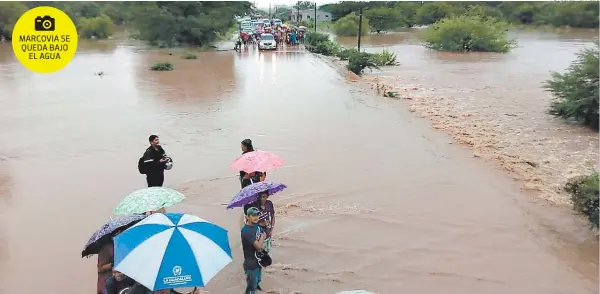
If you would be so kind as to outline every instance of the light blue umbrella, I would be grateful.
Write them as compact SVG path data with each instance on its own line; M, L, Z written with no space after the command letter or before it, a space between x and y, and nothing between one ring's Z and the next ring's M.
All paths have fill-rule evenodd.
M119 215L125 215L142 214L149 211L156 211L163 208L172 206L184 200L185 196L181 193L173 189L165 187L150 187L135 191L125 197L117 206L113 211L114 214Z
M175 288L192 287L202 287L221 270L233 260L226 230L194 215L175 213L155 213L120 234L114 238L114 269L130 277L152 291Z

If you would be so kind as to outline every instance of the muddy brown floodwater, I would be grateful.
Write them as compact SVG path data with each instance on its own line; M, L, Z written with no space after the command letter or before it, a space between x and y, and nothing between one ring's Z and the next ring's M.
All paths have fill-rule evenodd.
M52 75L28 73L12 56L9 43L0 46L0 217L3 225L0 234L0 293L94 293L96 258L80 259L80 252L89 235L108 219L113 208L124 195L146 184L134 165L146 146L148 134L158 133L167 152L176 160L176 167L167 173L166 185L181 190L189 198L172 210L194 213L229 229L234 261L205 288L212 293L241 293L244 287L239 230L239 210L225 210L224 205L239 188L235 173L227 165L240 153L239 142L248 137L253 139L257 148L273 151L286 159L287 166L268 175L270 179L288 183L289 189L273 197L278 213L273 255L275 264L266 271L263 288L274 293L333 293L340 290L363 289L385 294L406 293L598 293L597 243L583 223L566 209L540 205L509 176L471 155L470 150L447 143L450 137L435 131L396 101L389 101L344 78L333 65L299 49L280 52L223 52L201 53L198 60L183 60L176 54L146 51L135 44L116 42L82 43L76 57L67 68ZM152 72L147 69L156 60L172 60L176 69L171 72ZM453 64L458 60L431 61L427 72L436 72L436 62ZM93 74L103 70L104 77Z

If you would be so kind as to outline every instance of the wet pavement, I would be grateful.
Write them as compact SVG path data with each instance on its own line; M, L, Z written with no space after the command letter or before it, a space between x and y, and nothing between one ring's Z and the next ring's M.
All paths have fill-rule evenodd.
M228 228L235 260L206 287L212 293L242 293L243 287L239 233L241 211L223 208L240 187L235 174L227 165L240 153L239 141L251 137L256 148L272 151L286 159L287 166L268 175L270 179L286 183L290 188L273 197L278 214L273 253L274 265L266 271L263 288L278 293L333 293L340 290L363 289L381 293L598 293L598 248L568 211L534 203L509 176L474 158L468 150L448 144L449 137L435 131L404 108L346 80L335 67L310 54L296 49L280 52L233 51L201 53L198 60L182 60L177 53L143 51L134 44L107 42L81 44L81 50L67 68L53 75L40 75L28 72L13 60L8 43L0 45L0 172L0 219L5 225L0 232L0 293L34 293L59 289L61 293L91 293L95 285L95 258L81 260L79 251L91 233L108 220L111 211L124 195L146 184L135 166L150 134L158 134L168 154L175 159L175 167L166 174L166 185L182 191L189 199L173 209L198 215ZM150 72L147 67L158 60L170 60L176 65L173 72ZM563 231L576 232L563 237Z

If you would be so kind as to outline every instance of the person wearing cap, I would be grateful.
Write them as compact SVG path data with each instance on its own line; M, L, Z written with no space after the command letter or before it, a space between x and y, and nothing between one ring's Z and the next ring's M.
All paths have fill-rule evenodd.
M250 207L246 212L246 223L242 229L241 232L242 245L244 257L243 267L245 272L247 285L246 287L245 294L255 294L257 289L262 291L260 285L262 273L262 269L256 256L256 252L263 252L264 241L266 238L266 234L258 224L259 220L260 210L255 207Z

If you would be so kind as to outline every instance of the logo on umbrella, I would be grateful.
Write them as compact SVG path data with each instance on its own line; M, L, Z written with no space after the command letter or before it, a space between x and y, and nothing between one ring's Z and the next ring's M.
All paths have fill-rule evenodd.
M177 276L181 275L182 271L182 267L180 266L175 266L173 269L173 273L176 277Z
M172 277L167 277L163 278L163 283L167 285L182 285L188 283L192 281L192 276L190 275L181 275L182 273L182 267L180 266L174 266L172 271L174 276Z

